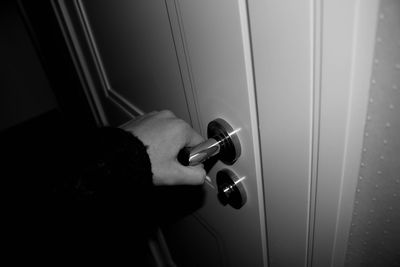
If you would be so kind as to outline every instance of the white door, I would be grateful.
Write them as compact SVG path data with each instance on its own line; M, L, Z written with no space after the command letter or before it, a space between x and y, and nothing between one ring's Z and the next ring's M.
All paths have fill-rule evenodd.
M153 110L170 109L178 116L190 123L206 137L207 124L217 118L223 118L237 130L242 149L241 156L233 166L226 166L219 161L208 174L210 179L204 185L204 202L196 211L164 229L166 241L174 261L179 266L267 266L266 230L264 210L264 198L261 172L255 92L253 75L246 1L217 1L213 0L169 1L98 1L85 0L81 1L60 1L55 6L69 41L71 50L76 54L77 65L82 69L82 79L87 83L88 95L100 124L119 125L135 115ZM224 168L228 168L242 178L248 200L242 208L236 209L228 205L222 205L218 199L215 179L216 173Z
M82 82L86 85L88 98L100 124L120 125L134 116L151 110L171 109L205 136L207 124L217 118L224 118L237 130L242 146L242 155L232 167L218 162L209 173L210 180L204 185L205 195L203 204L192 214L163 229L174 261L181 266L344 266L353 208L368 95L379 0L364 1L354 0L294 0L290 1L270 0L195 0L121 1L91 0L71 1L59 0L54 6L77 66L81 70ZM248 201L240 210L221 205L216 196L215 174L223 168L228 168L242 177Z

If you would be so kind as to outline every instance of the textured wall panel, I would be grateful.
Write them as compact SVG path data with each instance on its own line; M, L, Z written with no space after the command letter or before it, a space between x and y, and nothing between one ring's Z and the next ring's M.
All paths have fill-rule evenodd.
M370 88L367 119L365 126L361 165L360 169L349 241L346 258L346 266L352 267L359 266L400 266L400 0L381 0L376 38L373 67Z

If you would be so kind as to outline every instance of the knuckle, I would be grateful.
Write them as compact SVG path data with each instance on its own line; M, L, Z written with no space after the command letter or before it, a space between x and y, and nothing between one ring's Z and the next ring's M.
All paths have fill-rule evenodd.
M165 109L167 110L163 110L159 112L159 114L165 117L175 117L174 113L172 111Z
M186 130L190 130L191 128L191 126L185 121L181 119L178 119L178 122L182 128Z
M173 125L174 123L174 127L177 131L182 132L186 132L190 130L190 127L184 120L180 119L175 119Z

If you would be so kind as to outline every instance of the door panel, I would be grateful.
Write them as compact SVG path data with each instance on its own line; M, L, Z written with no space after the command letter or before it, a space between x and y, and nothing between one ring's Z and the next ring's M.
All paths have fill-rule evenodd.
M89 96L98 95L105 90L104 97L99 97L96 106L108 119L108 123L115 125L124 121L119 114L132 113L129 109L147 112L156 109L168 108L187 121L197 122L191 124L206 137L207 124L217 118L223 118L237 130L242 149L241 156L233 166L227 166L219 162L208 173L209 179L204 186L204 201L197 211L164 228L166 241L177 263L201 266L267 266L263 189L261 174L257 117L246 1L209 0L123 1L99 1L86 0L73 2L60 1L61 15L65 21L67 34L72 41L72 49L75 53L89 43L91 53L84 53L76 59L82 65L95 60L99 79L104 79L103 88L94 87L88 92ZM240 209L222 205L218 199L215 180L216 173L223 168L229 168L240 177L247 193L247 203ZM88 29L85 38L76 38L81 27ZM72 19L74 15L83 22L77 25ZM93 80L91 72L83 74L89 80ZM116 106L120 113L114 111ZM115 102L110 107L109 102Z
M172 224L171 224L163 228L165 237L168 242L170 253L177 266L226 266L226 258L224 254L225 249L224 249L222 241L212 227L211 227L198 216L188 216Z
M224 245L227 266L263 266L265 251L265 230L263 208L263 198L261 190L261 180L258 149L257 125L253 81L246 8L245 1L189 1L177 1L179 8L189 59L195 94L199 109L199 121L204 127L212 120L218 117L224 118L235 128L240 130L238 134L242 145L242 154L238 161L230 168L240 176L245 176L244 184L247 192L247 203L239 211L227 206L223 206L217 201L215 189L210 186L207 187L210 197L206 198L205 204L197 213L205 221L214 228L219 235ZM215 188L215 175L217 171L227 166L219 163L208 173Z

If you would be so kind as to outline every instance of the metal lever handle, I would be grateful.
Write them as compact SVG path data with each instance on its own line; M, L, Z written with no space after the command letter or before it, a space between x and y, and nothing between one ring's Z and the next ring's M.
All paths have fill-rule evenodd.
M214 156L219 153L220 149L220 146L218 141L213 138L211 138L201 143L195 147L191 148L185 148L180 151L177 158L180 163L185 166L194 166L200 164L211 157Z
M217 119L210 122L207 129L209 139L198 145L192 148L183 148L178 154L177 158L180 163L185 166L194 166L200 164L211 157L218 155L218 159L229 165L233 164L241 154L241 149L239 140L237 136L237 131L233 130L231 126L223 119Z

